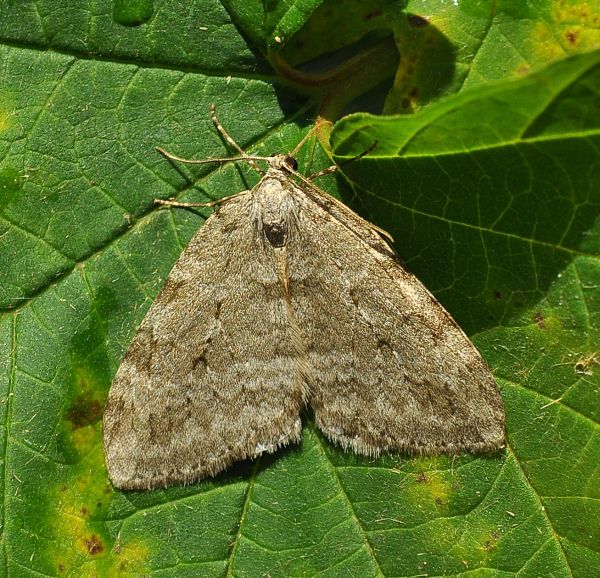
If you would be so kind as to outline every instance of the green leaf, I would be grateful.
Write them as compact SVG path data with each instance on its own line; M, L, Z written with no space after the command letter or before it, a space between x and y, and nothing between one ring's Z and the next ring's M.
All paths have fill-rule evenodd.
M600 127L597 99L600 89L599 73L600 51L568 58L522 80L492 84L446 99L414 116L379 117L366 114L349 115L338 123L331 139L335 151L348 159L377 144L360 163L350 164L346 170L364 209L397 239L400 253L411 255L409 262L431 289L454 311L461 325L471 332L490 325L502 324L541 299L558 274L577 255L599 252L600 247L594 230L600 204L597 185L597 134ZM464 299L478 298L465 309ZM430 267L441 260L446 266ZM490 251L497 257L490 263Z
M551 64L555 56L593 46L596 32L580 2L484 3L378 2L368 8L357 2L212 2L155 1L76 3L20 1L0 4L0 450L2 482L0 576L380 576L449 575L594 576L600 564L600 376L600 239L599 52L582 53ZM488 456L415 458L394 454L371 460L343 452L322 438L307 415L302 443L187 487L148 492L117 492L106 477L100 423L110 382L136 330L183 248L211 210L158 209L153 199L210 200L232 194L257 182L245 167L170 164L154 150L157 144L182 157L209 158L229 153L210 121L209 105L214 102L224 126L243 147L260 154L292 150L319 116L337 99L334 109L386 77L367 51L391 33L404 56L393 88L384 88L390 110L409 94L408 110L430 103L419 113L400 117L350 116L337 123L330 143L338 156L348 158L378 144L365 158L345 165L338 177L324 177L321 186L394 235L398 253L467 331L492 367L507 407L507 450ZM339 48L355 49L360 66L280 78L274 54L295 66ZM306 173L331 164L320 149L306 146L299 157ZM415 70L407 77L405 68L412 42ZM363 102L376 109L375 95L365 95ZM430 66L434 54L444 54L437 68Z

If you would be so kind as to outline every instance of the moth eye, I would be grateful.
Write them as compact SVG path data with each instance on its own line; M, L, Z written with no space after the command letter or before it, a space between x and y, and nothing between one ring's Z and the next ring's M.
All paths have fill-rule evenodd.
M298 170L298 164L295 158L291 156L287 156L285 159L286 166L287 165L294 170Z

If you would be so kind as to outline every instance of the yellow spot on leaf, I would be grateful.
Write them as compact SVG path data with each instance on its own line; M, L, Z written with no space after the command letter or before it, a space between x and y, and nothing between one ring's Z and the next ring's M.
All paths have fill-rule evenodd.
M427 494L438 509L445 507L449 500L453 489L452 484L452 474L450 470L437 458L419 458L415 460L417 466L419 470L416 476L416 486L415 493L419 500L423 500Z
M568 53L579 52L597 47L600 42L600 13L596 7L596 2L591 6L589 2L563 0L552 2L552 22L553 36L564 51Z
M111 499L112 489L101 468L91 468L81 464L74 467L79 471L70 482L63 483L51 491L50 502L57 505L56 510L50 517L50 527L54 539L51 553L52 563L58 575L101 576L109 578L120 576L125 572L131 572L137 575L146 573L149 551L138 538L136 542L122 543L115 531L114 527L108 528L104 521L107 502ZM99 447L97 452L102 453ZM92 461L96 462L95 456Z
M10 115L4 112L0 112L0 132L3 132L9 128L10 124Z

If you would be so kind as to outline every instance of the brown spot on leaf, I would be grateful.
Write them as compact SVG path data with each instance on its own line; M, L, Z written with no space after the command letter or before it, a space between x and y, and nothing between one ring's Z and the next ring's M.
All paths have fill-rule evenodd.
M496 533L495 531L490 534L490 538L484 543L483 547L486 551L490 551L495 548L496 545L499 540L500 536L497 532Z
M428 482L428 479L426 475L423 471L420 471L417 477L417 482L422 484Z
M420 91L418 87L414 87L410 90L409 95L412 99L417 98L420 96Z
M544 317L542 313L538 311L538 312L535 313L534 318L535 323L537 324L540 329L544 329L547 327L546 326L544 322Z
M89 513L89 512L88 508L84 507L83 506L80 510L80 514L84 517L88 515Z
M86 392L76 397L67 413L67 418L72 424L74 428L78 428L94 424L102 418L102 406L100 402L92 397L90 393Z
M494 290L493 295L496 300L500 300L502 297L501 292L498 290Z
M100 553L104 551L104 546L102 542L96 534L92 534L88 539L84 539L87 549L90 555L95 555Z
M578 32L572 31L567 31L565 35L566 38L568 42L572 45L576 44L578 37Z

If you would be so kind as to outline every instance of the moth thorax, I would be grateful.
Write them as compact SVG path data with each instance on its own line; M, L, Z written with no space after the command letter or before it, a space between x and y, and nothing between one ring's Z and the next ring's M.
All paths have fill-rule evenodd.
M260 205L260 216L259 220L264 236L268 243L274 247L283 247L287 243L290 226L290 221L294 213L294 204L291 192L278 178L266 178L263 182L258 201Z

